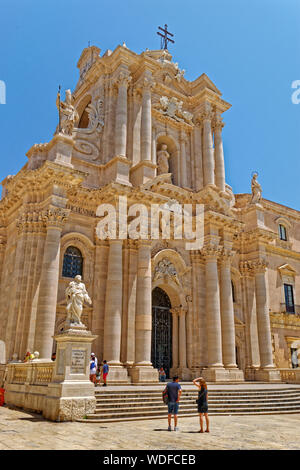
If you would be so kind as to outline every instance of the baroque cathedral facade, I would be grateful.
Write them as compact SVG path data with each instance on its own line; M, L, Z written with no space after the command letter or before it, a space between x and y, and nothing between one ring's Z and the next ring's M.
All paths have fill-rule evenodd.
M22 359L27 351L38 351L41 359L49 360L56 347L53 337L63 330L66 317L65 289L76 275L80 274L93 303L84 307L82 321L95 336L93 350L100 361L106 359L110 365L110 383L151 383L158 380L157 368L164 367L168 376L179 375L182 380L189 380L201 374L209 381L280 381L280 369L297 368L300 349L300 280L300 212L263 198L255 174L252 180L252 194L235 194L226 182L222 139L223 115L231 106L205 73L193 81L186 80L183 72L167 50L149 50L136 54L124 45L103 54L95 45L84 49L78 62L80 78L73 93L66 91L65 102L58 95L59 123L51 142L33 145L27 153L28 161L16 175L7 177L2 183L0 246L0 358L2 363ZM166 207L190 205L203 207L203 242L200 249L186 249L187 239L176 237L174 226L168 238L162 236L163 228L160 223L157 238L140 230L139 237L120 236L119 198L127 201L128 213L141 215L141 205L151 210L151 206ZM106 238L98 238L97 228L104 215L98 208L115 207L117 222ZM176 218L170 208L170 221Z

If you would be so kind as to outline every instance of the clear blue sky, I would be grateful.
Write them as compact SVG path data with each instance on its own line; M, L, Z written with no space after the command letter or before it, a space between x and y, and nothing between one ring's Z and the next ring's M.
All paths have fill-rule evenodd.
M124 0L88 0L0 0L0 80L5 81L7 94L5 105L0 104L0 179L17 172L27 160L25 153L35 143L46 142L51 139L57 123L56 96L58 86L74 89L78 78L77 60L89 41L103 50L113 49L125 41L128 47L138 53L146 49L159 49L160 42L156 32L158 26L167 23L170 31L175 34L175 44L169 48L175 62L186 71L186 79L193 80L205 72L221 91L224 99L232 104L232 108L223 115L226 125L223 131L227 183L232 186L235 193L250 192L251 171L257 170L263 190L263 197L300 210L300 105L291 104L292 82L300 79L300 0Z

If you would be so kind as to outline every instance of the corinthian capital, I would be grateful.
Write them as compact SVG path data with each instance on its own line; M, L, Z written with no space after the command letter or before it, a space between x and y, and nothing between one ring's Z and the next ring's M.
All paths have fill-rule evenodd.
M214 245L207 245L202 248L201 253L202 257L206 260L213 259L217 260L221 255L222 253L222 247Z
M219 257L221 265L230 265L230 264L235 253L234 251L224 248L223 248L221 252Z
M63 226L67 219L70 212L70 210L68 210L60 208L51 208L44 211L42 216L45 223L47 227L55 227L61 229L63 228Z
M127 88L129 84L132 79L132 78L129 73L125 71L121 71L116 78L114 83L117 87L122 86L127 86Z

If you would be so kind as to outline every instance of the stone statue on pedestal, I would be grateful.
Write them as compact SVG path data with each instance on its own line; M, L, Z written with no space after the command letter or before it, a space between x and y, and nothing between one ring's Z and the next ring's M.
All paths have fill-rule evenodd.
M85 300L88 304L92 303L90 298L87 292L85 285L81 280L81 275L76 275L75 280L70 282L65 292L67 304L67 321L70 324L76 324L82 326L81 318L83 307Z
M60 92L58 93L56 101L56 105L59 112L60 119L60 123L58 127L57 131L67 135L72 135L75 123L79 118L79 116L75 108L72 104L72 95L69 89L65 91L65 102L60 100Z
M251 203L252 204L260 203L260 202L262 198L262 189L261 185L257 182L258 173L255 172L253 175L251 183L252 196Z
M170 155L167 150L167 146L166 144L162 144L161 150L157 152L157 173L158 175L163 174L165 174L169 172L169 167L168 160L170 156Z

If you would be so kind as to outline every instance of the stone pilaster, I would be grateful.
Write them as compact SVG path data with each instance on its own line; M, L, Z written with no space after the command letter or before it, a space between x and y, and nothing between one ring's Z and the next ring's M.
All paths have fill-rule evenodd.
M260 370L256 372L257 380L280 381L280 372L276 370L273 361L271 335L271 331L269 313L269 308L267 290L266 270L267 264L263 260L259 260L251 263L255 274L255 289L256 297L257 319L258 339L259 343L260 361Z
M37 252L40 236L44 237L45 229L44 222L40 213L36 212L31 212L28 222L29 237L27 241L29 242L27 248L25 256L24 265L27 264L27 269L23 276L24 280L23 287L22 301L20 305L20 315L22 319L21 325L21 332L19 344L19 357L23 357L27 350L32 350L33 344L31 344L31 348L28 348L28 342L31 325L31 317L34 287L34 279L37 260L41 261L42 256L38 258L38 254Z
M141 159L141 123L142 109L140 92L138 90L134 90L133 94L134 108L133 131L133 135L132 160L133 166L139 163Z
M126 157L127 132L127 93L128 85L131 79L131 78L127 72L121 71L116 81L116 84L118 88L118 94L116 112L115 137L115 155Z
M187 176L186 157L186 137L184 133L181 133L180 136L180 183L181 187L186 187L187 185Z
M136 302L137 276L137 248L135 240L127 240L128 250L128 279L127 290L128 294L127 299L126 338L123 339L126 343L125 354L125 365L128 367L132 367L135 361L135 324Z
M59 208L52 208L47 210L43 214L43 218L45 222L47 229L45 242L39 293L35 334L35 350L39 351L41 359L50 360L52 351L53 337L55 328L57 296L59 273L60 239L63 226L70 211Z
M220 254L220 247L209 245L202 248L202 255L205 260L206 295L206 307L207 329L208 368L203 371L203 375L207 381L213 381L228 380L228 374L223 367L222 352L222 334L221 323L220 300L220 290L218 272L218 258Z
M224 126L224 124L218 116L214 124L214 149L215 171L215 184L221 191L225 192L225 174L224 157L222 137L222 129Z
M26 225L26 217L23 213L16 222L17 234L13 276L14 282L11 291L11 301L9 307L8 319L5 334L5 340L7 347L7 359L11 360L14 353L15 341L16 327L18 316L21 291L22 279L24 263L24 254L26 242L25 223Z
M178 337L179 327L178 329L179 322L178 313L177 309L171 309L170 311L172 314L172 369L177 369L179 365L179 344Z
M267 265L263 261L259 261L252 264L255 274L255 289L256 295L257 317L258 334L261 366L263 368L270 368L274 367L272 355L271 332L269 314L269 307L267 295L266 274L266 269Z
M152 282L151 275L151 242L146 240L139 240L138 245L137 276L137 288L135 324L135 363L130 375L131 375L133 383L150 382L158 381L158 372L153 367L151 363L151 343L152 321L152 314L151 295L152 291L151 286Z

